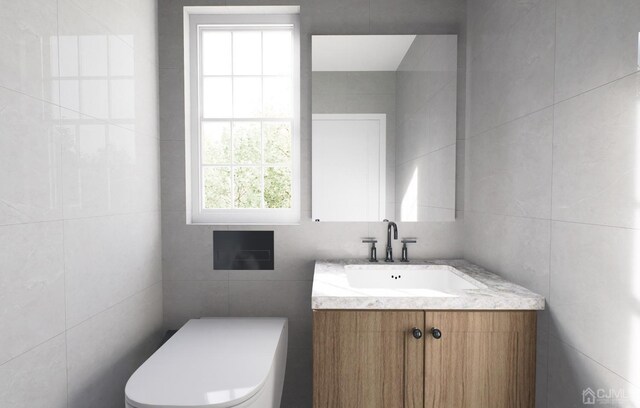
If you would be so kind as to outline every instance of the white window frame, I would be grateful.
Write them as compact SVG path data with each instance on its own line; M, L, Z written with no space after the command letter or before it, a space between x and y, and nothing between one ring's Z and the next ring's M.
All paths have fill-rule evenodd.
M206 6L204 7L184 7L184 65L185 87L185 128L186 220L187 224L249 224L253 225L296 224L300 222L300 61L299 6ZM292 90L293 94L292 141L292 177L291 208L285 209L206 209L202 206L200 137L199 66L198 25L219 25L220 24L247 25L270 25L285 24L293 26L293 43Z

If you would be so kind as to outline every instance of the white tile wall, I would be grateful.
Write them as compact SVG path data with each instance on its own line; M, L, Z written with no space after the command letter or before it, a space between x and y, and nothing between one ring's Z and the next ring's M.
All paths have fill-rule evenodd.
M597 0L557 0L556 49L556 73L555 102L561 101L623 77L640 69L639 55L640 47L639 41L640 25L640 3L634 0L618 0L605 5Z
M4 407L21 408L67 408L67 364L65 335L61 334L55 337L8 362L0 366L0 405Z
M90 0L29 0L3 3L0 17L0 326L0 407L122 407L125 380L159 342L162 322L160 191L156 41L156 1L150 0L131 2L106 2Z
M507 123L485 133L468 139L469 153L467 166L472 170L468 175L468 196L467 200L468 210L536 218L549 218L551 214L551 198L553 109L549 108L531 114L517 121Z
M555 8L555 0L539 0L527 13L513 13L519 17L516 23L506 28L471 61L472 70L468 70L469 136L473 136L525 115L549 106L553 103L554 58ZM469 21L475 21L475 14L469 14ZM475 32L470 32L470 38L475 37Z
M0 227L0 263L2 270L0 277L0 287L2 287L2 307L0 311L0 324L3 329L0 338L0 364L18 356L64 331L65 325L65 277L63 251L63 222L45 222Z
M640 155L640 75L635 74L567 100L556 105L554 126L553 217L560 220L635 228L640 227L640 218L638 211L640 169L638 162Z
M638 227L638 144L640 114L638 96L638 41L640 6L636 1L619 1L606 4L598 1L552 0L514 2L484 0L468 2L468 123L466 147L465 257L546 296L548 308L539 319L537 407L582 406L582 391L587 387L617 392L625 399L600 402L628 406L640 405L640 376L637 370L640 359L639 276L637 239Z
M0 88L0 165L0 173L4 176L0 185L0 225L24 223L60 219L62 215L61 190L60 139L57 132L58 107L40 100L6 88Z

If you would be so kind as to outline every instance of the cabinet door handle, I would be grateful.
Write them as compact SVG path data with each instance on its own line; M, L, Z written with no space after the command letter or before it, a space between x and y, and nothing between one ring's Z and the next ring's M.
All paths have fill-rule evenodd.
M419 328L415 327L411 330L411 332L414 338L418 339L422 338L423 334L421 330Z
M432 329L431 327L431 333L434 339L439 339L443 336L442 335L441 331L437 328L433 327Z

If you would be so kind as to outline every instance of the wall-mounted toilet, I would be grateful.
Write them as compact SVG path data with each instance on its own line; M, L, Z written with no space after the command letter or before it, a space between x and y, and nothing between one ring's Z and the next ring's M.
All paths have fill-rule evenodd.
M181 407L200 408L278 408L281 400L286 361L288 328L286 318L202 318L190 320L142 365L130 378L125 389L126 408L177 408Z

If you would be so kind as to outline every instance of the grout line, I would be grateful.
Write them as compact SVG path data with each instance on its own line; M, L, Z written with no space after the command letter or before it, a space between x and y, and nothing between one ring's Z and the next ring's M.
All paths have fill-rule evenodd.
M556 102L554 98L554 106L571 100L577 98L586 94L594 91L608 86L612 84L621 80L627 79L635 75L640 74L640 71L637 70L602 84L596 86L587 90L581 92L572 96L557 101Z
M441 151L452 146L456 146L456 145L458 141L456 139L456 142L438 148L434 150L432 150L418 156L416 156L405 161L398 163L397 161L395 166L396 168L418 159L422 158L431 154L434 153Z
M0 368L7 364L21 357L28 353L29 353L51 341L57 337L64 335L66 330L63 330L40 342L26 350L16 355L1 363L0 364ZM65 354L66 352L66 336L65 338ZM66 358L65 360L65 366L66 364Z
M160 280L141 290L104 309L79 323L73 326L66 328L52 336L38 343L32 347L12 357L4 362L0 364L0 367L32 351L57 337L64 334L65 336L65 349L67 349L66 335L68 331L102 314L102 313L110 310L124 302L148 290L163 282ZM68 367L67 370L68 373Z
M554 102L539 109L506 121L498 125L474 134L469 133L467 140L470 140L474 138L480 137L489 132L494 131L501 127L535 114L549 108L553 108L558 105L579 97L591 92L595 91L613 84L616 82L627 79L635 75L640 75L640 71L635 71L618 78L579 93L573 96ZM554 65L554 72L555 70L555 63Z
M160 210L154 210L148 211L142 210L144 211L139 211L109 214L88 216L68 218L61 217L48 220L44 220L30 221L17 223L1 224L0 229L4 227L19 226L50 223L71 221L82 220L88 220L102 218L116 217L120 217L132 215L153 214L161 214L164 212ZM178 210L174 211L178 213Z
M597 360L593 358L574 346L555 334L551 333L551 330L549 330L549 338L553 337L555 339L559 342L569 347L579 354L601 367L612 374L628 383L631 387L638 389L640 387L625 377L614 371L609 368Z
M68 108L62 105L60 101L60 88L58 91L58 103L57 103L31 95L20 90L10 88L0 84L0 88L10 92L16 93L41 103L45 103L61 110L63 109L91 119L92 120L100 122L99 124L105 124L114 126L128 131L136 135L144 137L153 140L161 140L158 134L154 136L150 134L137 131L138 130L133 130L129 127L124 126L118 123L114 122L112 118L105 119L103 118L98 118L76 110ZM59 111L59 118L55 119L55 122L62 123L66 121L79 121L76 119L65 119L61 118L63 112ZM3 110L7 107L5 106L2 110Z
M547 307L551 305L551 296L552 292L551 287L553 239L553 220L549 225L548 269L547 282L548 298L546 302L547 308L547 317L546 321L547 325L545 334L547 345L545 385L546 390L545 397L545 404L548 405L549 396L550 354L551 318L551 314ZM550 219L553 219L553 192L554 170L555 132L555 117L556 109L554 104L551 113L552 118L551 131L551 168L550 195L549 199L550 203ZM553 71L553 84L552 88L555 101L555 95L557 80L556 68L557 62L557 0L554 5L554 48Z
M626 230L631 231L640 231L640 228L636 227L628 227L617 225L601 224L567 220L551 218L532 217L528 216L517 215L497 213L492 212L488 211L481 211L469 209L464 210L470 213L482 214L494 216L499 217L504 217L525 219L539 221L547 221L559 223L582 225L598 227L613 228Z
M490 128L482 131L478 133L468 134L468 138L465 140L469 140L482 137L486 134L493 131L517 121L521 120L534 115L541 112L554 106L554 103L543 107L530 112L508 120L504 122Z
M71 5L79 10L89 18L96 24L100 26L108 33L112 36L117 38L120 42L124 44L129 48L135 53L136 51L144 57L149 63L154 64L158 62L154 60L152 55L146 52L142 52L139 50L135 50L135 46L126 41L121 35L114 32L101 20L95 17L88 11L83 7L81 6L79 1L74 0L70 0ZM133 12L134 10L127 8L126 12ZM157 16L154 16L154 21L155 19L157 25ZM157 52L157 47L153 50ZM158 34L156 30L156 37ZM157 14L157 8L156 11ZM59 15L59 9L58 12Z
M156 281L150 285L133 293L113 304L94 314L71 326L66 328L67 332L100 315L106 312L111 310L125 302L135 297L152 288L157 285L162 284L163 281L161 277L160 279Z

